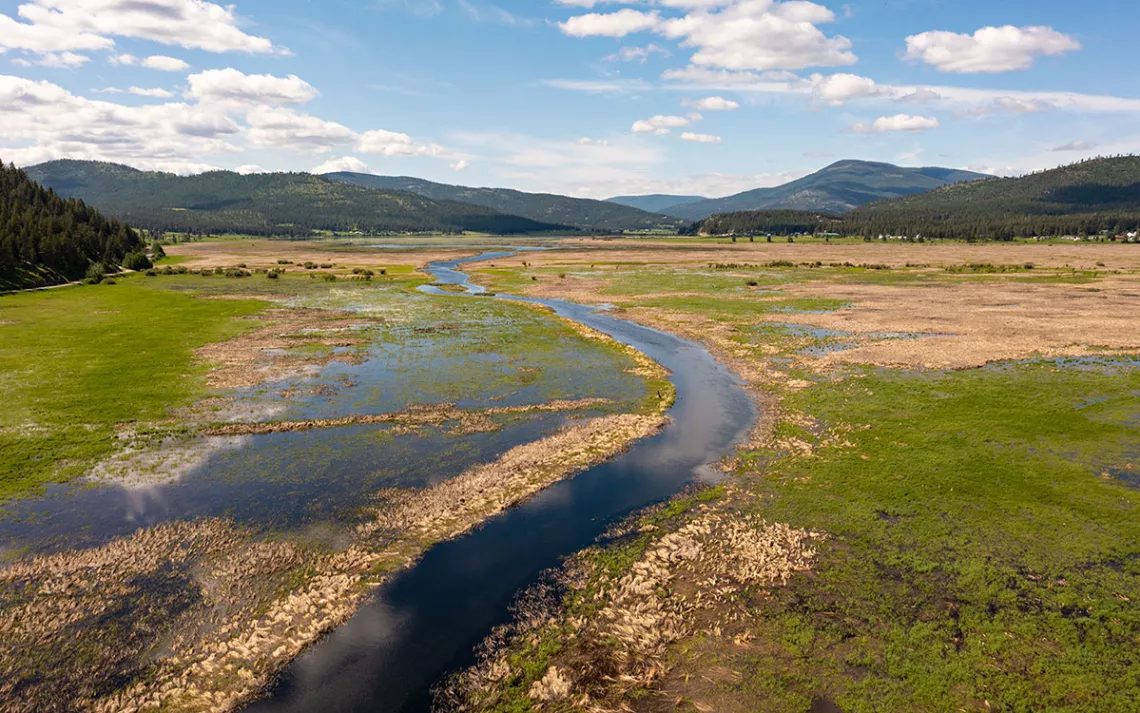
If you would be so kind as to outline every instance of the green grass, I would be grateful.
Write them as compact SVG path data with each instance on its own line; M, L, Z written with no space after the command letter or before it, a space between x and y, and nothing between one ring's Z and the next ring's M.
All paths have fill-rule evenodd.
M846 437L854 447L825 447L809 459L774 459L754 483L763 517L829 533L815 572L757 602L759 652L749 656L739 693L762 710L827 693L848 713L889 710L1102 711L1137 710L1140 705L1140 614L1129 600L1140 598L1140 493L1102 475L1140 461L1140 371L1134 368L1065 368L1046 363L949 373L894 373L883 370L789 395L786 404L833 426L857 426Z
M85 472L93 463L115 451L114 426L119 423L165 419L170 408L185 405L205 394L205 366L194 361L195 348L232 337L246 327L238 318L259 311L266 303L250 300L197 300L186 294L159 289L161 280L139 276L120 280L116 286L86 286L0 297L0 382L6 406L0 414L0 500L36 490L45 483L66 481Z

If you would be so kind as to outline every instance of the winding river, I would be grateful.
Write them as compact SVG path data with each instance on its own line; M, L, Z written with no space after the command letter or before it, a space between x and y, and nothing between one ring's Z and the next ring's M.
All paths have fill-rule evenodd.
M753 403L736 378L713 359L703 347L670 334L615 318L598 309L565 301L496 296L504 299L543 304L559 315L595 329L650 356L671 371L678 399L670 412L672 423L655 436L637 443L623 455L559 483L465 536L435 546L413 567L390 580L353 618L283 671L266 698L247 707L248 713L369 711L375 713L419 712L431 710L433 685L453 671L474 663L474 649L495 627L510 620L510 605L519 592L538 581L544 571L559 565L563 558L592 544L612 523L636 510L669 498L691 482L717 478L713 464L731 451L753 425L756 415ZM427 270L439 284L464 286L468 294L484 293L459 268L466 263L507 257L517 252L513 250L430 264ZM450 294L434 286L423 291Z

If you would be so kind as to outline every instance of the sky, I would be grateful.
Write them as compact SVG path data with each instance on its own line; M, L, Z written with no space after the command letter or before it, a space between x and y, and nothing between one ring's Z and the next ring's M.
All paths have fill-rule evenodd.
M1134 48L1140 5L1132 0L857 0L846 3L764 0L239 0L231 6L200 0L0 0L0 160L25 166L60 158L102 160L184 174L224 168L243 172L348 170L597 198L650 193L719 196L796 179L840 159L863 159L1016 175L1096 156L1140 152L1140 61Z

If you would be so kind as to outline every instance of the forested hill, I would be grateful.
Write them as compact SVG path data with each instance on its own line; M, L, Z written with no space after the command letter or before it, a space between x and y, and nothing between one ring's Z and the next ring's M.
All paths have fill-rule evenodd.
M450 200L473 204L538 221L570 225L587 230L621 231L630 230L674 229L684 225L684 221L612 202L573 198L561 195L529 193L503 188L480 188L449 185L408 177L391 177L349 172L325 174L331 180L379 189L408 191L436 200Z
M127 254L143 248L140 236L125 224L106 218L98 211L75 199L65 199L31 180L22 170L0 163L0 289L14 289L56 284L82 278L92 263L101 262L109 266L119 264Z
M485 207L449 201L435 201L410 192L378 190L332 181L305 173L238 174L221 170L186 177L167 173L141 171L118 164L64 160L28 167L28 175L64 195L79 197L143 228L185 232L305 236L316 230L379 232L473 231L503 234L569 230L566 226L505 214Z
M606 199L606 201L635 208L646 211L660 213L679 206L709 199L703 196L691 196L667 194L649 194L645 195L617 196Z
M905 168L886 163L847 160L837 162L813 174L777 187L756 189L724 198L703 200L662 209L665 213L696 221L721 213L766 210L797 210L835 213L847 211L874 201L927 192L949 184L988 178L982 174L939 167Z
M997 178L950 186L928 193L869 205L848 214L845 220L869 234L923 234L933 237L967 237L1006 239L1019 236L1113 233L1133 231L1140 227L1140 155L1089 160L1016 178Z
M690 231L711 234L740 234L833 232L848 235L941 238L1007 240L1018 237L1109 234L1114 235L1140 230L1140 156L1094 159L1017 178L996 178L949 186L928 193L874 203L843 214L778 211L737 212L713 216L692 226Z

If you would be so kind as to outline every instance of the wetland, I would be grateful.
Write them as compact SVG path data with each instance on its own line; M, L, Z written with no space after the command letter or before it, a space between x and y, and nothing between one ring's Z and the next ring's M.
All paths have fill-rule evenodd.
M8 405L1 422L0 698L5 710L496 711L1131 710L1140 704L1138 527L1140 252L1130 246L775 244L593 239L534 242L447 239L429 245L247 241L187 244L153 277L0 298L0 360Z

